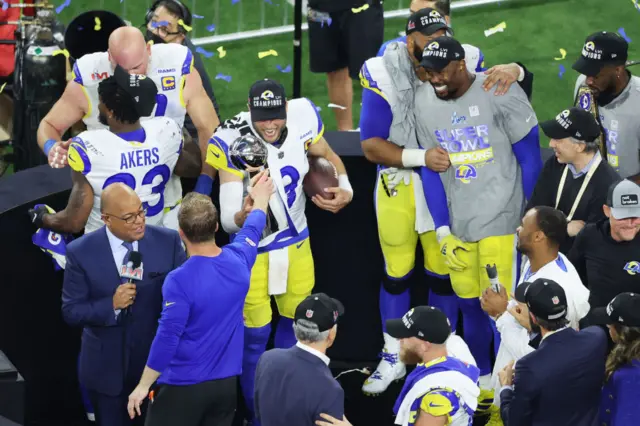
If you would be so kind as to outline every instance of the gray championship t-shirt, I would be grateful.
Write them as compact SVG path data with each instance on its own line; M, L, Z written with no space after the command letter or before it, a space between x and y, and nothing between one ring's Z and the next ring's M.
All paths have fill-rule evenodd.
M451 166L441 175L448 199L452 233L466 242L476 242L487 237L514 234L520 222L524 200L521 172L511 146L524 138L538 122L535 113L524 92L517 84L513 84L506 95L494 96L494 89L486 93L482 87L486 76L479 73L468 91L460 98L447 101L438 99L431 84L425 84L416 90L415 113L418 142L425 149L440 146L449 152Z
M598 107L599 116L606 136L607 155L609 164L619 173L621 177L626 178L640 173L640 77L632 76L629 83L619 96L606 106ZM576 82L574 93L574 99L577 94L579 87L584 84L586 79L585 75L580 75ZM587 96L583 95L579 103L581 107L588 110L591 99Z

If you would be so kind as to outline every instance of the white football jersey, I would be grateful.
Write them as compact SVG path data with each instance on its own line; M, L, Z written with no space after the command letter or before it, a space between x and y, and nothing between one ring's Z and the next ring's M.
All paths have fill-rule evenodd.
M72 169L85 175L94 192L94 201L92 210L85 228L85 233L89 233L103 226L100 209L100 198L102 190L112 183L121 182L135 190L147 211L147 224L161 225L165 208L165 187L172 175L182 147L182 133L177 123L170 118L158 117L142 122L142 130L123 135L117 135L105 129L88 130L75 137L70 145L68 157L69 164Z
M155 117L165 116L171 118L182 128L186 113L186 106L183 99L182 93L186 76L193 70L193 55L187 47L177 44L155 44L151 46L151 54L146 75L154 81L159 89L156 99L156 106L151 116L142 118L143 121ZM107 52L99 52L85 55L76 61L73 68L74 81L82 86L89 105L88 111L83 120L88 130L103 129L107 128L98 119L99 114L98 107L99 102L98 87L100 81L112 75L113 69ZM165 189L165 207L171 208L177 205L182 198L182 189L179 177L172 175Z
M268 225L259 244L259 251L263 252L288 246L300 240L302 235L308 235L306 217L304 213L306 198L302 185L309 168L307 157L307 150L322 137L324 130L323 124L314 104L305 97L288 101L286 132L286 139L279 148L267 142L268 156L268 167L276 189L270 201L270 211ZM222 123L209 143L225 147L215 152L228 152L228 148L239 137L250 133L260 138L253 127L249 112L242 112ZM246 191L250 180L248 172L244 172L244 186Z

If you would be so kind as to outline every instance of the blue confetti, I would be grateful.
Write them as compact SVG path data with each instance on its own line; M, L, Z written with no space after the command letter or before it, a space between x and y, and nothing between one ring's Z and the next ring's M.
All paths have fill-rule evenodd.
M559 65L559 72L558 77L562 79L565 72L566 71L564 66L563 65Z
M169 22L167 21L157 21L159 22L152 21L151 24L152 28L164 27L168 27L169 26Z
M622 27L618 29L617 33L627 41L627 43L631 43L631 39L626 35L624 28L622 28Z
M287 65L284 69L281 65L277 65L276 67L280 72L284 73L288 73L292 71L291 65Z
M325 19L327 20L322 20L321 23L321 28L324 27L325 21L327 24L327 26L331 26L332 22L332 18L328 17L330 18Z
M213 24L212 24L208 26L207 27L207 31L212 32L214 32L216 28L217 27Z
M8 9L9 5L9 4L3 1L2 2L2 10L5 11Z
M321 107L316 106L316 108L315 106L316 111L321 111Z
M56 8L56 13L59 14L67 7L70 5L71 0L65 0L61 5Z
M196 50L196 52L201 54L205 56L206 58L210 58L214 56L215 54L212 52L210 52L201 47L197 47Z
M271 5L273 5L272 1L270 0L264 0L265 2Z
M231 82L232 78L231 76L225 75L221 73L220 73L216 75L215 79L218 80L218 79L228 81L226 82Z
M192 14L192 17L198 19L204 19L204 16L195 14Z
M232 4L236 4L241 0L232 0Z

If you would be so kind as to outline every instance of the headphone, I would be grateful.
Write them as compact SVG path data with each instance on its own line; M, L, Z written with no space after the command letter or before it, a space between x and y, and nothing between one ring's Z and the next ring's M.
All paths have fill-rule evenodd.
M188 8L182 4L179 0L155 0L152 4L148 10L145 17L145 25L149 23L153 17L154 12L160 3L165 2L171 3L175 5L179 8L181 16L179 18L183 20L184 24L191 27L192 19L192 15ZM186 34L187 32L182 25L178 25L178 31L181 33Z

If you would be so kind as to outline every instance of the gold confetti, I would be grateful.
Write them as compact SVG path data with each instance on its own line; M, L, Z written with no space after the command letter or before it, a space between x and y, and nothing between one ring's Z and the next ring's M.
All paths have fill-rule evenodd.
M221 46L217 48L218 53L220 58L224 58L225 57L227 53L223 46Z
M364 11L368 9L369 8L369 4L366 4L358 8L353 8L351 9L353 13L359 13Z
M488 37L499 32L503 32L507 27L506 21L505 23L504 21L489 29L484 31L485 37Z
M69 56L69 54L68 50L64 49L65 50L56 50L53 52L53 56L61 55L61 54L65 56L68 60Z
M1 86L0 87L0 93L2 93L4 89L7 84L7 82L6 82Z
M99 17L95 17L94 19L95 23L94 30L96 31L100 31L101 29L101 21Z
M567 52L565 49L561 48L560 47L559 51L561 55L561 57L555 57L554 59L558 61L562 60L566 58Z
M181 26L188 32L192 31L192 27L185 24L183 20L184 19L179 19L178 24Z
M258 54L258 58L261 59L262 59L268 56L278 56L278 52L272 49L271 50L260 52Z

